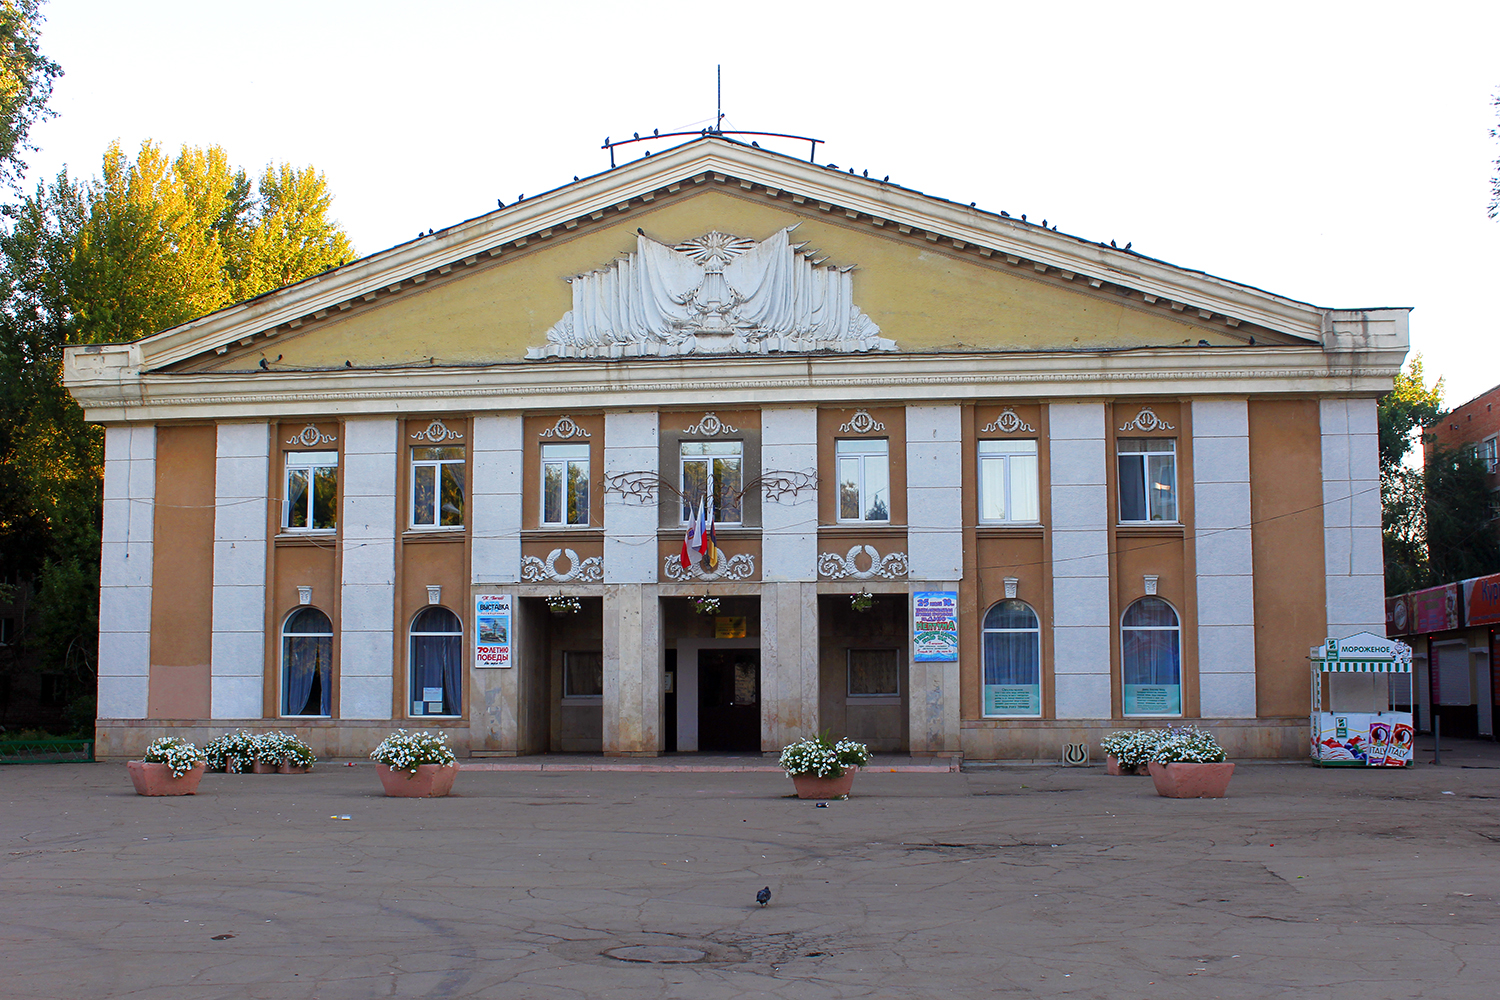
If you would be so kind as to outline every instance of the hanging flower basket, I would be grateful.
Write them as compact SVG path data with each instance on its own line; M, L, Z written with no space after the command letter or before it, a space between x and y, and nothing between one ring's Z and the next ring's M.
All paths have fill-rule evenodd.
M720 608L721 602L719 598L708 596L690 598L694 611L698 614L707 616L717 614Z
M874 595L870 593L866 589L862 589L860 593L851 596L850 605L853 611L862 613L870 611L873 606L874 600Z
M579 613L581 609L581 602L579 598L558 593L558 595L546 597L545 601L550 612L559 616Z

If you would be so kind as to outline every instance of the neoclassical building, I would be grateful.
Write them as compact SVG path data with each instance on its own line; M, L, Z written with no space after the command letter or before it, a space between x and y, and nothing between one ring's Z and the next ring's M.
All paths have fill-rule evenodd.
M827 728L893 752L1055 760L1064 746L1132 722L1181 718L1214 727L1234 755L1299 756L1307 751L1308 649L1329 637L1382 629L1383 607L1375 406L1408 351L1406 309L1330 310L1010 218L708 135L130 344L69 349L66 385L107 435L97 738L101 755L134 754L163 731L202 739L236 727L296 729L323 754L364 754L394 726L443 728L461 753L763 751ZM718 559L684 559L684 538L702 510Z

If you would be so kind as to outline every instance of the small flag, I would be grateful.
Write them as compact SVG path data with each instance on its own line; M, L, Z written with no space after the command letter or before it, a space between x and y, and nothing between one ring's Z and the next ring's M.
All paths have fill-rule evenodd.
M719 551L716 544L715 522L712 504L706 507L706 525L704 533L703 547L704 560L710 569L716 569L719 559Z
M688 569L699 563L702 557L701 547L704 539L702 525L703 503L701 499L698 510L692 515L688 524L685 538L680 557L683 568Z

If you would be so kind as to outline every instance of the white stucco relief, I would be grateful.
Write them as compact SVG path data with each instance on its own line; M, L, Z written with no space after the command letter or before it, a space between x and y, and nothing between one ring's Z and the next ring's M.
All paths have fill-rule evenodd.
M679 555L671 555L665 558L663 568L665 577L670 581L681 582L732 580L747 580L755 575L754 556L747 553L740 553L729 557L721 552L719 563L714 569L705 569L702 563L683 568Z
M841 556L835 552L821 552L818 557L818 571L820 576L832 579L850 578L864 580L878 577L890 579L906 576L909 571L908 555L903 552L891 552L882 556L874 546L866 544L852 546L846 555ZM861 569L858 564L862 556L868 558L868 567Z
M584 559L572 548L552 549L545 560L535 556L524 556L522 560L521 578L527 582L549 581L561 583L574 582L594 583L603 581L603 562L601 557L595 556ZM560 557L566 559L569 567L566 571L558 569L556 563Z
M547 334L547 345L528 349L528 358L668 356L694 354L749 354L822 350L844 352L895 351L895 342L880 336L879 327L852 302L852 268L827 265L805 244L793 244L788 227L758 241L714 231L671 247L639 234L636 250L598 270L571 278L574 306Z

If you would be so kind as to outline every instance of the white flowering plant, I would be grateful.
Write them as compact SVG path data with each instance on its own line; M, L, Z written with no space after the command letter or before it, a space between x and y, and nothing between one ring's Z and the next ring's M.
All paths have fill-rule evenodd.
M205 755L210 769L233 774L249 770L256 760L262 758L261 745L261 738L243 729L211 740L206 746Z
M574 614L581 612L581 602L579 598L559 593L545 598L545 602L550 611L555 615Z
M852 595L850 603L852 610L856 612L868 612L873 607L874 595L863 589L859 594Z
M695 612L701 615L714 615L719 611L721 602L719 598L705 596L691 599Z
M255 738L259 748L258 753L260 760L278 762L285 761L292 766L312 768L317 758L309 745L299 737L294 734L277 731L261 734Z
M425 764L438 765L448 765L456 763L456 756L447 743L447 734L430 732L410 732L400 729L383 740L370 755L371 759L395 770L410 772L408 777L415 777L418 767Z
M163 737L149 743L142 760L148 763L165 763L171 770L174 778L180 778L195 767L198 762L205 759L204 754L193 744L176 737Z
M1227 760L1227 753L1212 734L1193 726L1182 726L1167 730L1155 749L1153 760L1162 763L1190 762L1195 763L1219 763Z
M1140 767L1152 760L1157 744L1168 731L1164 729L1136 729L1111 732L1100 741L1102 750L1108 755L1115 757L1120 765L1126 767Z
M821 734L817 737L802 739L785 747L780 754L779 766L790 776L805 775L827 778L834 778L842 776L846 768L863 766L869 762L870 754L866 745L846 738L834 741L826 734Z

